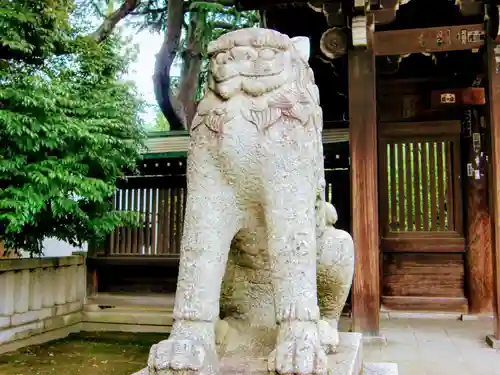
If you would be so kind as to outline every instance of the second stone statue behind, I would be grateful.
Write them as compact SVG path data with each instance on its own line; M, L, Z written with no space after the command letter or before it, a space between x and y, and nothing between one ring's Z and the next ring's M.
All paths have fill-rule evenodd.
M148 375L185 374L208 375L258 373L301 374L328 374L328 354L333 353L339 343L337 324L351 286L354 263L354 247L350 235L334 227L336 216L335 208L325 201L322 138L322 117L317 86L308 63L310 46L307 38L292 38L270 29L250 28L227 33L209 45L210 67L208 89L191 127L191 144L188 156L188 192L173 324L170 338L152 346L148 362Z

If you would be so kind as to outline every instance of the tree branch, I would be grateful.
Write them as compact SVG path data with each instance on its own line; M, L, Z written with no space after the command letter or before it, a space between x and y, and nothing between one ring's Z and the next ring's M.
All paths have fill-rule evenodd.
M216 28L228 30L232 30L236 28L237 28L237 26L233 24L224 22L215 22L210 25L214 28Z
M96 40L99 43L105 40L111 34L115 27L119 22L138 8L141 3L141 0L125 0L123 4L115 11L106 17L103 22L96 31L93 32L90 36Z
M191 1L187 1L185 4L184 3L186 11L193 3L201 2L202 3L216 3L226 7L230 7L236 5L236 0L193 0Z
M105 16L101 9L100 8L98 4L97 4L93 1L91 1L90 4L94 10L97 15L104 18Z
M163 13L167 12L168 7L166 7L162 8L146 9L139 11L130 12L130 15L145 15L154 14Z
M182 107L179 115L174 108L173 102L176 98L171 97L170 84L170 70L179 49L183 22L184 18L184 0L168 0L167 22L164 40L157 56L155 67L155 72L153 78L155 96L158 104L163 114L170 124L172 130L183 130L185 126L180 118L185 119L184 110Z
M190 23L188 30L187 43L186 50L183 57L184 63L184 67L179 89L178 99L184 110L185 119L188 130L194 117L197 105L195 101L195 98L203 61L201 40L197 36L200 25L200 21L206 19L206 12L204 11L191 12Z

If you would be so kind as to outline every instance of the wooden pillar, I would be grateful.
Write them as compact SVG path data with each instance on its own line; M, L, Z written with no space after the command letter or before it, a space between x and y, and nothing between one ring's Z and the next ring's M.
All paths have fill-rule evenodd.
M489 337L489 343L496 346L500 341L500 277L500 47L493 48L493 41L488 38L487 45L488 75L488 101L490 116L489 126L490 134L489 176L490 198L490 208L492 227L492 239L493 295L494 327L493 335Z
M467 243L466 266L467 274L467 293L469 309L469 313L476 314L492 311L492 289L493 285L492 276L492 261L491 228L489 209L487 168L484 127L485 121L481 107L471 106L463 112L463 133L467 149L466 171L467 213L466 217Z
M368 47L356 47L348 52L349 116L349 121L351 164L351 196L352 218L352 233L355 245L355 269L352 294L353 326L354 331L361 332L368 335L378 335L379 329L380 299L379 272L379 230L378 226L377 153L376 97L375 86L375 57L368 43ZM367 15L367 23L361 27L366 27L365 35L369 41L373 32L371 26L371 15ZM353 35L357 31L353 28Z

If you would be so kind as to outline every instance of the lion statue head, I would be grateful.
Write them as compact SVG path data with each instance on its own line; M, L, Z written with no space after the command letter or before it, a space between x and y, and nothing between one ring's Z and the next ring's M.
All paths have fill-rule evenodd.
M319 91L314 82L314 75L308 64L310 47L308 38L304 37L291 38L274 30L261 28L246 28L227 33L208 44L209 66L208 88L205 96L199 104L196 118L193 122L192 129L203 123L216 133L220 132L221 125L225 119L224 114L233 98L242 98L241 111L244 118L255 125L258 129L264 131L280 120L295 121L305 126L310 125L316 127L320 136L322 125L322 115L319 103Z
M210 74L208 88L224 99L228 99L238 93L243 92L254 97L271 92L285 85L294 79L293 74L299 65L306 69L309 56L309 38L301 37L291 38L274 30L259 28L249 28L237 30L226 34L208 44L208 53L210 57Z

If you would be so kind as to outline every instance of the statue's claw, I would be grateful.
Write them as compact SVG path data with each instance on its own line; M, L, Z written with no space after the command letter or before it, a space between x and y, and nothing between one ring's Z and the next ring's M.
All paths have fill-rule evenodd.
M216 363L212 360L215 358L215 353L210 353L202 342L198 341L169 339L160 342L152 346L148 360L149 375L212 375L216 374L215 369Z
M183 322L176 322L173 328L171 337L152 346L148 360L148 365L149 375L216 375L218 372L218 363L215 351L212 345L208 344L213 340L213 334L210 338L202 334L196 335L197 331L193 329L190 325ZM201 324L199 328L204 328ZM203 333L201 329L199 333Z
M225 340L225 338L229 330L229 325L226 321L222 320L218 320L216 324L215 329L215 336L216 344L219 345L223 344Z
M338 329L328 322L324 320L319 320L317 324L321 346L323 347L327 354L331 354L335 352L339 344L339 338Z
M297 374L326 375L328 372L328 361L327 354L330 348L334 343L334 336L325 325L329 326L327 322L322 323L307 321L294 321L292 322L285 322L280 325L278 335L276 348L271 353L268 358L268 369L270 373L277 374Z

